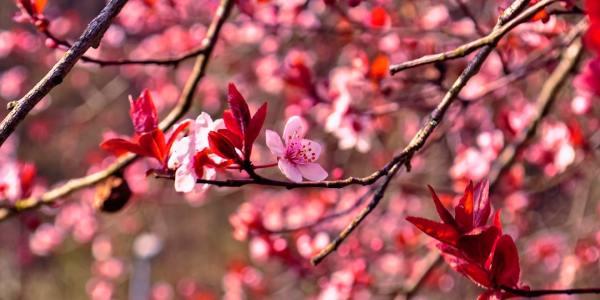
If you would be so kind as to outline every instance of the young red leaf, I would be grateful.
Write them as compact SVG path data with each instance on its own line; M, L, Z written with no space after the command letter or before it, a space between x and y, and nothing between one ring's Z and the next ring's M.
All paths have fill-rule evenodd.
M247 131L244 136L245 147L244 151L247 157L249 157L251 152L252 146L254 142L258 136L263 126L266 117L267 111L267 103L264 103L257 111L252 118L247 129Z
M438 245L438 247L442 252L444 259L448 264L451 268L460 273L474 282L479 285L486 288L492 287L492 282L487 271L482 267L479 264L471 262L467 260L459 254L457 256L457 250L450 246L442 244Z
M32 191L35 179L37 172L37 170L34 164L26 163L21 165L19 173L19 177L21 189L21 197L29 197Z
M224 158L229 159L239 159L237 153L233 144L223 135L215 131L211 131L208 136L208 140L210 148L214 153Z
M243 142L240 136L238 135L237 135L228 129L221 129L217 130L217 132L226 137L236 148L241 149L243 145Z
M489 182L486 178L478 183L475 188L474 195L474 206L473 221L475 227L482 226L486 224L489 218L491 211L491 202L489 198Z
M469 183L465 190L464 194L458 204L455 208L455 218L457 223L463 231L470 231L473 227L473 208L474 204L473 188L473 183L469 181Z
M454 219L454 218L442 203L441 201L431 186L428 185L429 190L432 196L435 206L436 210L442 221L446 224L451 225L455 227L457 227L457 225Z
M177 126L173 131L170 137L169 138L165 148L165 153L170 153L170 150L172 146L179 134L181 134L190 124L190 122L184 122Z
M492 222L493 224L492 225L498 229L500 233L501 236L502 234L502 225L501 221L500 210L497 210L494 214L492 218L493 221Z
M156 129L152 132L148 132L140 135L138 140L141 147L151 155L147 155L155 158L162 164L166 163L165 143L164 136L161 130Z
M157 112L150 94L146 88L140 96L135 101L130 95L130 114L134 128L135 132L139 134L152 131L158 127L158 121Z
M406 219L426 234L442 242L452 245L456 245L457 240L459 236L459 232L453 227L447 224L437 222L422 218L409 216Z
M476 228L472 231L462 236L458 239L457 248L461 250L465 255L465 256L474 261L483 265L490 256L495 243L500 234L499 229L489 225L487 228L481 227Z
M512 238L508 235L503 235L498 240L493 255L491 269L493 281L498 285L512 287L516 287L519 281L520 273L520 269L518 251Z
M123 139L119 138L114 139L110 139L105 141L100 144L100 147L104 150L110 152L116 156L120 156L121 155L129 152L148 157L149 153L139 145Z
M243 135L240 128L231 111L232 110L225 110L223 113L223 120L226 128L237 135L241 137Z
M239 92L233 83L230 83L228 87L228 103L234 118L242 134L245 134L249 123L251 118L250 112L247 104L244 98Z

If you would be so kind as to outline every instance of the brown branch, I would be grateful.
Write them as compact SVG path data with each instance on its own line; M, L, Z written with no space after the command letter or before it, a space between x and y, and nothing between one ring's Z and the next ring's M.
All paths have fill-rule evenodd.
M462 89L473 76L479 72L481 66L494 49L497 41L502 36L498 36L492 43L483 46L472 61L466 67L450 88L436 108L431 114L428 122L418 131L409 144L402 152L400 161L393 165L383 184L378 189L372 200L347 226L338 236L335 240L330 243L315 256L310 260L315 266L336 250L339 246L349 235L374 209L383 197L389 183L401 166L405 165L408 171L410 171L410 163L412 156L422 148L430 135L441 122L445 114ZM497 25L495 26L494 31L499 29L505 21L509 20L521 10L530 1L526 0L517 0L500 17ZM520 15L516 20L522 18ZM524 14L531 13L526 11ZM508 23L511 24L514 20Z
M517 141L503 149L501 153L494 163L489 176L490 182L490 190L494 190L505 170L508 170L515 160L517 154L528 142L534 135L537 128L541 121L548 113L556 98L558 92L564 84L568 76L576 67L583 50L582 42L580 38L576 38L564 52L560 62L543 86L538 99L537 112L536 116L526 131ZM437 258L433 261L418 275L416 280L403 290L405 294L411 296L418 291L424 280L433 269L441 263L442 257L438 254ZM585 31L586 26L578 26L577 31L580 34Z
M536 113L532 121L522 135L514 142L503 149L491 168L489 178L492 183L491 187L492 189L497 185L499 177L511 167L515 161L519 152L523 149L534 136L538 128L545 116L549 113L558 93L565 83L568 76L576 67L583 50L581 39L576 39L565 51L559 64L552 73L543 86L538 97Z
M345 228L339 235L316 255L311 258L311 263L316 266L326 258L330 254L334 252L360 224L377 206L384 196L389 184L394 177L403 165L409 163L410 158L407 157L407 161L402 163L396 164L390 171L382 185L378 187L375 194L370 202Z
M175 57L155 59L141 59L143 60L129 59L106 60L85 55L81 57L81 61L96 64L102 67L109 66L138 65L148 65L171 66L175 67L185 60L195 57L201 54L206 50L204 46L201 46L188 52ZM44 30L42 33L57 44L70 49L72 44L65 40L60 39L53 34L49 30Z
M111 0L93 20L89 24L81 36L65 54L41 80L21 99L10 103L12 109L10 112L0 124L0 146L4 143L20 123L34 107L41 100L55 87L60 84L77 62L89 48L98 43L110 25L112 20L120 11L127 2L127 0Z
M194 95L199 82L204 75L221 30L233 7L234 0L222 0L208 29L207 34L202 43L206 50L197 57L194 68L186 83L180 96L177 104L159 125L161 129L165 130L170 127L188 111L193 101ZM76 179L72 179L56 188L50 190L38 197L34 197L18 200L12 208L3 208L0 212L0 221L4 220L9 217L22 211L34 209L42 205L50 204L76 191L93 185L103 180L116 173L134 161L138 156L129 154L121 157L114 163L105 169L89 175Z
M600 294L600 288L586 288L572 289L552 290L548 289L544 290L527 290L515 289L508 287L500 287L505 291L518 296L530 298L538 297L546 295L558 295L562 294L565 295L588 294Z
M522 14L508 22L496 27L486 36L462 45L452 50L436 54L427 55L417 59L390 66L390 73L393 75L404 70L428 64L450 60L464 57L485 46L494 45L506 34L520 24L527 22L538 12L550 5L558 1L559 0L543 0L528 8L527 8Z

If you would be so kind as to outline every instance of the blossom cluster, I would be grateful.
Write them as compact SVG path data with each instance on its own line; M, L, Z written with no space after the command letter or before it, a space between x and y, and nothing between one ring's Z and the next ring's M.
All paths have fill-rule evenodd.
M125 153L133 153L141 156L153 158L160 163L162 170L174 170L175 190L179 192L190 192L195 189L198 179L209 181L215 179L217 172L224 172L228 170L242 170L252 173L256 167L251 160L253 146L263 126L267 113L267 103L263 104L253 116L246 101L233 84L229 84L227 98L229 109L223 112L223 118L214 120L209 114L202 112L195 120L187 119L177 124L166 140L163 130L159 128L157 111L149 91L145 89L137 100L130 98L131 107L130 114L135 132L133 139L119 138L108 139L101 144L102 148L118 156ZM301 182L304 178L314 181L322 181L329 174L316 162L322 151L320 143L304 138L307 127L302 118L294 116L287 121L283 133L283 141L277 132L266 130L266 143L271 152L277 157L277 166L286 177L295 182ZM206 190L210 185L206 181L199 189Z

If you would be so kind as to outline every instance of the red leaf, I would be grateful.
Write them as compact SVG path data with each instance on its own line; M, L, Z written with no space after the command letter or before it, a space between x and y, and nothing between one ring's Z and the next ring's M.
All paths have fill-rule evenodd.
M475 263L470 262L462 257L452 254L453 248L449 246L444 245L440 245L439 247L443 254L445 260L451 268L460 273L474 282L479 285L488 288L492 286L492 282L490 279L488 272L479 265Z
M243 135L240 128L237 123L234 116L231 110L225 110L223 113L223 120L226 127L228 129L241 137Z
M190 124L190 122L184 122L175 128L169 138L165 148L165 153L170 153L170 150L178 135L184 131Z
M258 136L263 126L266 117L267 111L267 103L264 103L257 111L252 118L249 124L247 131L244 136L245 147L244 151L247 157L251 155L252 146L254 142Z
M243 143L241 137L238 135L237 135L228 129L220 129L216 131L226 137L236 148L241 149L243 145L242 146Z
M501 221L500 210L498 210L494 213L493 218L493 223L492 225L498 229L500 233L501 236L503 231L502 229L502 225Z
M422 218L409 216L406 219L426 234L440 241L455 246L460 233L453 227L447 224L437 222Z
M446 224L451 225L455 227L458 227L454 219L454 218L442 203L441 201L431 186L428 185L429 190L432 196L435 206L436 210L442 221Z
M234 146L226 137L219 133L214 131L211 131L208 136L208 140L210 148L214 153L224 158L229 159L239 159L236 151Z
M486 178L477 184L475 188L474 195L474 209L473 218L474 226L476 227L485 225L487 222L491 212L491 202L489 198L489 182Z
M230 83L228 87L228 103L234 118L243 136L245 134L249 123L251 118L250 112L247 104L244 98L239 92L233 83Z
M465 255L465 256L474 261L483 265L490 256L495 243L500 234L499 230L496 227L490 226L486 228L480 227L462 236L458 240L457 246Z
M600 20L600 2L596 0L586 0L585 3L585 9L588 15L593 22L598 21Z
M34 3L33 3L35 11L38 14L42 14L46 6L47 2L47 0L34 0Z
M518 283L520 275L520 269L518 251L512 238L508 235L504 235L499 238L494 251L491 267L492 277L495 284L511 287L516 287Z
M156 159L162 164L164 164L166 156L164 152L165 146L164 136L161 130L158 129L154 131L142 134L139 137L139 145L150 155L146 155Z
M21 197L29 197L32 191L37 170L34 164L26 163L21 165L19 173L20 184L21 188Z
M116 156L119 156L128 152L133 153L144 156L148 156L148 153L138 144L119 138L111 139L105 141L100 144L100 147L104 150L110 152Z
M135 101L130 95L130 114L134 128L135 132L139 134L150 132L158 128L158 121L157 112L150 94L146 88L139 97Z
M470 231L473 227L473 209L474 205L473 192L473 183L469 181L469 183L465 190L464 194L459 203L455 208L455 218L458 225L465 231Z

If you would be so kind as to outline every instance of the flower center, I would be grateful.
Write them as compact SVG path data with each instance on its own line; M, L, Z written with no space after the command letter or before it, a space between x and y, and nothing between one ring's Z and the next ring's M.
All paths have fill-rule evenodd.
M304 143L302 143L300 139L293 139L288 142L286 149L285 158L292 162L296 164L305 164L314 162L317 158L314 149L314 143L309 141Z

